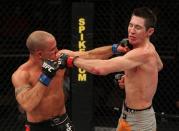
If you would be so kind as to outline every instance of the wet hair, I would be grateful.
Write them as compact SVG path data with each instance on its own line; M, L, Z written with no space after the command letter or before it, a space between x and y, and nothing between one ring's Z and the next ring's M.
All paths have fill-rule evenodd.
M146 29L149 29L150 27L155 28L156 27L157 17L153 12L152 10L147 7L141 7L139 8L135 8L132 13L132 16L136 16L141 17L145 19L145 25Z

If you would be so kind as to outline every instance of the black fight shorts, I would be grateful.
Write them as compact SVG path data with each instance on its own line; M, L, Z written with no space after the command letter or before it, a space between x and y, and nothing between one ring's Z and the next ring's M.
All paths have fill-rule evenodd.
M69 118L67 114L63 114L63 115L55 117L51 119L36 123L31 122L27 122L25 126L25 131L75 131L74 126L72 123L72 122Z

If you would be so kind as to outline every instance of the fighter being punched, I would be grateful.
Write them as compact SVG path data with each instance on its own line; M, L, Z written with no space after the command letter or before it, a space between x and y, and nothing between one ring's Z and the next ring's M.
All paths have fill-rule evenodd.
M123 130L132 131L147 130L152 131L156 130L156 123L155 114L152 105L152 101L156 91L158 82L158 72L163 68L163 64L153 44L150 40L150 36L154 33L154 29L156 22L156 17L154 13L150 9L145 7L137 8L133 11L128 27L128 39L130 44L132 45L133 49L129 51L124 55L115 57L107 60L103 60L95 59L94 60L82 59L86 57L78 57L73 61L74 65L87 71L93 74L102 75L106 75L110 73L118 72L123 71L125 72L125 95L126 97L123 106L122 112L117 129L117 131L125 131ZM66 57L64 60L67 61Z

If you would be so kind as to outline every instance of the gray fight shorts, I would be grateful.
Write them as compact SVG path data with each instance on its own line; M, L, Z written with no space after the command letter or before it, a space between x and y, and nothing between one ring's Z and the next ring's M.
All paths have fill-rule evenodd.
M116 131L156 131L156 122L155 113L152 106L149 107L145 109L137 110L128 108L124 103L122 111L121 116L119 119L118 126Z

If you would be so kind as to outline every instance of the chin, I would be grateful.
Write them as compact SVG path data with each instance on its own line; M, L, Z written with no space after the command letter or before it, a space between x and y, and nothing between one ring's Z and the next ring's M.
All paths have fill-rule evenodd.
M129 39L129 43L131 43L133 45L137 45L139 42L135 39L136 40L132 39Z
M129 43L133 45L134 43L135 45L135 41L130 39L129 38Z

